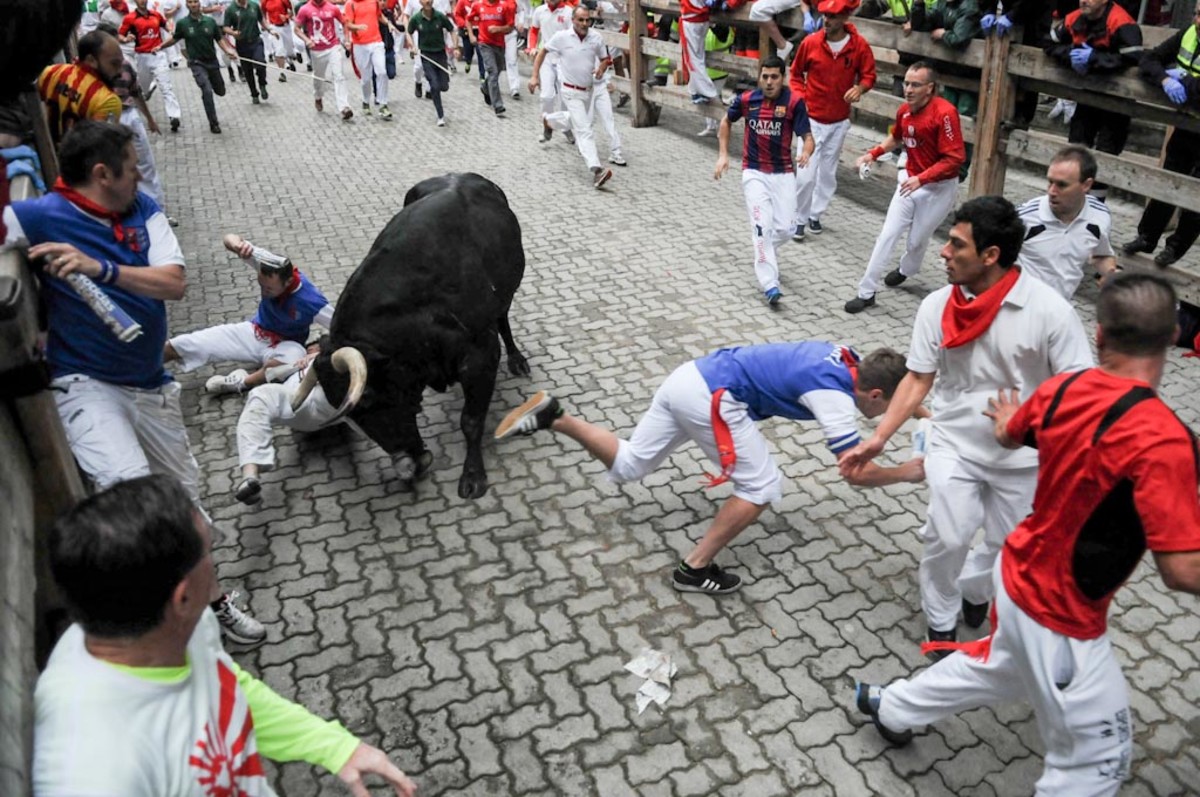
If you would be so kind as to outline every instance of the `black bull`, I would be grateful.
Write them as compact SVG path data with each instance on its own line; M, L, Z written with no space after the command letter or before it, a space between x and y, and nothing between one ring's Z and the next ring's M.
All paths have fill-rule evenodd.
M333 350L347 346L359 349L367 362L367 388L348 416L391 456L399 477L408 482L422 475L433 461L416 427L425 386L441 392L461 381L465 399L460 422L468 449L457 492L461 498L480 498L488 488L481 450L482 435L499 365L499 337L503 338L511 374L529 376L529 365L514 343L507 315L525 268L520 226L499 186L476 174L451 174L422 181L407 192L402 210L386 226L344 288L315 366L319 381L331 403L341 404L349 379L335 371L329 361Z

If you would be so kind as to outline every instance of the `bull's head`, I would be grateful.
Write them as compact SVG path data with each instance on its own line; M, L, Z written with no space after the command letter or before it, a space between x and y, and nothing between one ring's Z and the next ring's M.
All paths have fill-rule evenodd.
M336 374L349 376L349 384L335 417L340 417L352 410L361 398L367 384L367 367L365 359L359 351L352 347L342 347L333 351L329 358L329 363ZM318 382L318 369L316 361L309 368L291 401L293 412L302 405ZM323 352L317 359L323 358L327 355Z

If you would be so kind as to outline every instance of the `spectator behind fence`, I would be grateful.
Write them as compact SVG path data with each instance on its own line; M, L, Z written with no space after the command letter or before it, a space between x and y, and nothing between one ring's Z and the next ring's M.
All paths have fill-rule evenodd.
M1110 0L1080 0L1079 8L1067 15L1063 21L1053 27L1044 48L1047 55L1080 75L1116 73L1137 64L1142 51L1142 32L1132 17L1120 6ZM1131 121L1128 115L1080 103L1070 121L1068 141L1116 155L1123 151L1128 135ZM1107 194L1107 184L1095 183L1092 194L1103 201Z
M1193 112L1200 108L1200 41L1197 24L1200 20L1200 3L1195 8L1193 24L1180 31L1151 50L1144 51L1139 64L1142 76L1149 82L1160 86L1170 103ZM1200 133L1176 127L1167 142L1163 169L1195 177L1200 176ZM1175 210L1174 206L1159 200L1150 200L1139 222L1137 236L1122 247L1128 256L1140 252L1153 252ZM1171 265L1185 255L1200 235L1200 214L1190 209L1181 209L1178 226L1153 261L1162 268Z
M208 604L217 591L210 527L179 482L169 476L149 476L121 483L82 502L56 524L50 535L50 566L76 621L58 641L35 690L33 790L40 797L106 793L123 797L184 797L207 794L272 795L262 760L303 760L334 771L357 797L368 795L363 776L379 774L404 797L415 793L415 785L379 750L358 740L337 722L325 722L242 670L221 647L218 624Z

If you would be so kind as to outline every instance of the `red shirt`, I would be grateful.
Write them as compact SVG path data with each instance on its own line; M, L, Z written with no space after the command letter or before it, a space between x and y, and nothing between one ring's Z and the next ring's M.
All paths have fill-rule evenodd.
M1196 445L1192 434L1145 382L1118 377L1096 368L1050 378L1024 403L1007 425L1008 436L1038 447L1039 472L1033 512L1008 536L1001 557L1005 590L1024 612L1052 631L1077 639L1094 639L1105 633L1107 609L1114 593L1134 570L1147 547L1158 552L1200 551L1200 508Z
M903 141L908 156L907 171L909 175L917 177L922 184L957 178L960 167L966 158L965 147L961 132L958 113L956 107L940 96L934 96L927 105L915 113L911 112L908 103L902 103L897 112L893 136Z
M119 33L123 36L132 31L136 41L135 52L140 53L148 53L160 46L163 40L161 32L167 25L165 18L156 11L148 11L144 14L136 10L125 17L119 29Z
M472 4L471 0L458 0L453 8L452 16L454 24L460 29L465 29L467 25L467 20L472 8Z
M382 42L382 35L379 24L381 9L377 0L347 0L342 9L343 22L358 25L365 25L367 29L360 31L350 30L352 44L365 45L373 43Z
M292 8L290 0L262 0L261 7L267 18L269 24L277 26L285 24L290 17Z
M876 84L875 59L870 46L851 24L846 24L849 39L836 56L827 42L824 30L805 37L792 64L790 76L790 86L797 95L804 98L810 118L821 123L830 124L848 119L851 105L842 98L855 85L862 84L867 90Z
M297 14L295 23L312 42L312 51L322 52L341 45L336 30L335 21L342 22L343 18L339 7L326 0L320 3L310 1L300 8Z
M503 48L505 33L489 33L488 26L512 26L515 22L515 3L499 0L492 2L488 0L480 0L472 7L468 17L468 22L478 27L478 39L480 43Z

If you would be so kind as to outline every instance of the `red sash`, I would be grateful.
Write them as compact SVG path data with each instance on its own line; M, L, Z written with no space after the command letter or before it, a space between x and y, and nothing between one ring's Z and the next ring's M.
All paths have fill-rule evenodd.
M992 631L988 636L974 641L962 642L925 642L921 644L922 655L934 651L958 651L985 663L989 660L992 639L997 629L998 622L995 601L993 601L989 613L989 620Z
M1020 276L1020 268L1012 265L997 283L971 301L959 285L954 285L951 296L944 309L941 322L943 335L942 347L948 349L962 346L978 338L990 327L1001 308L1004 300Z
M53 190L61 195L82 210L90 214L107 220L111 223L115 240L119 243L125 242L125 230L121 223L122 214L108 209L96 203L65 183L60 175L53 186Z

